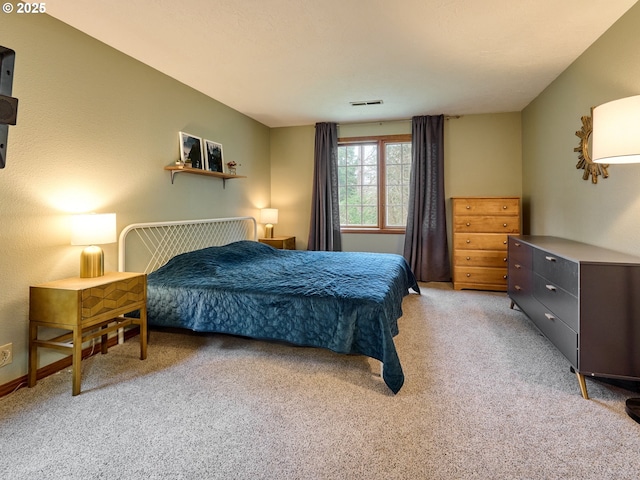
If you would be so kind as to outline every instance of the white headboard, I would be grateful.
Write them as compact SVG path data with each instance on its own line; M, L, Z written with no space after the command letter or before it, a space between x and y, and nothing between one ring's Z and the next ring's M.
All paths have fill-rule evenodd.
M121 233L119 239L119 257L118 270L150 273L163 265L175 255L211 246L219 246L241 240L257 240L257 229L256 220L252 217L233 217L227 218L163 222L133 224L126 227Z

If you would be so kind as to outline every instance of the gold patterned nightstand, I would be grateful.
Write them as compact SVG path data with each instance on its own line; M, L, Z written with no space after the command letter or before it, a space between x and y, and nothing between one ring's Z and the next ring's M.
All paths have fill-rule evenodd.
M72 395L79 395L81 388L81 370L82 344L87 341L101 336L101 354L107 354L107 338L109 333L131 325L140 325L140 357L143 361L147 355L146 275L141 273L111 272L99 277L91 278L75 277L46 283L30 287L29 330L29 352L28 383L29 387L35 386L37 379L37 347L55 349L72 354ZM66 330L70 332L47 340L38 338L39 327L45 327ZM130 318L123 315L139 310L139 318Z
M267 244L277 249L292 250L296 250L295 241L295 236L275 236L271 238L259 238L259 242Z

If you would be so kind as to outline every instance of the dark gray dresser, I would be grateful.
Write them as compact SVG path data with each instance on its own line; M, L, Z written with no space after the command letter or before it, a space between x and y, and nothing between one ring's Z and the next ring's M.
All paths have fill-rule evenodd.
M588 399L584 375L627 380L640 380L640 258L593 246L556 237L542 236L510 236L508 244L508 294L512 301L511 306L517 305L568 360L577 375L583 397Z

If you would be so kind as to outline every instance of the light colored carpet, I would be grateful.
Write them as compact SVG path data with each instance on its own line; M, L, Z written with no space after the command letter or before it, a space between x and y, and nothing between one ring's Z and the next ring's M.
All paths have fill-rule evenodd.
M510 309L506 294L452 290L449 284L422 284L422 295L407 296L396 342L406 378L404 387L395 397L380 379L378 362L362 357L227 336L152 331L147 361L139 361L137 338L83 362L83 394L72 398L69 370L40 381L34 389L24 388L0 400L0 478L15 479L365 479L636 479L640 470L640 426L624 413L624 401L632 392L587 379L591 400L582 400L576 379L565 359L537 331L521 312Z

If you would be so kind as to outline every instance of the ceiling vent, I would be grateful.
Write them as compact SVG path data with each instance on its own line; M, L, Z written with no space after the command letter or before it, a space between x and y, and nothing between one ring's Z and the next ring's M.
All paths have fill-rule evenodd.
M373 100L371 101L357 101L351 102L349 103L353 106L364 106L375 105L379 105L383 104L383 100Z

